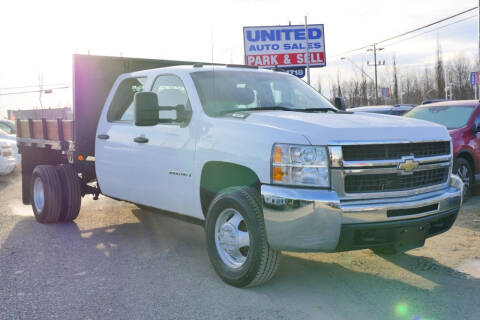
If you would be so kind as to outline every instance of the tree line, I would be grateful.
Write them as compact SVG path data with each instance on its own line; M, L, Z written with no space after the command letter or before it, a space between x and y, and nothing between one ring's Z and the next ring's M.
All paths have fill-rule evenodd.
M475 62L461 53L446 63L443 59L440 45L438 42L436 53L435 65L426 65L422 68L409 68L401 71L398 66L395 54L393 54L391 66L379 68L379 72L382 76L378 78L378 104L420 104L423 100L434 99L444 99L448 96L448 100L457 100L474 99L475 93L474 88L470 83L470 72L474 70ZM342 80L338 71L335 81L330 81L330 92L332 97L342 97L345 101L347 108L377 104L375 97L375 83L362 72L357 72L354 78L347 80ZM389 88L390 96L386 98L382 97L382 88ZM317 90L322 91L321 83Z

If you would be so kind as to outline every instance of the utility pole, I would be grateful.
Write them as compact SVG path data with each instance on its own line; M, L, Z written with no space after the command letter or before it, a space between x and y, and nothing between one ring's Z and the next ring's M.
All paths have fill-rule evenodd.
M478 33L478 53L477 70L475 71L480 72L480 0L479 1L478 8L479 14ZM476 95L475 99L479 98L480 100L480 88L478 82L476 85L476 92L475 90Z
M375 96L376 104L378 104L378 83L377 68L377 64L376 47L376 43L374 43L374 47L373 52L374 50L374 60L375 66L374 64L375 74Z
M380 51L384 49L385 48L377 48L376 43L373 44L373 49L369 49L366 51L373 51L374 55L374 62L375 76L374 74L375 80L375 103L378 104L378 79L377 66L380 65L385 65L385 61L378 63L377 62L377 51ZM367 60L367 65L369 65L368 61Z
M310 85L310 68L309 49L309 38L308 29L307 16L305 16L305 21L306 47L306 58L307 84Z

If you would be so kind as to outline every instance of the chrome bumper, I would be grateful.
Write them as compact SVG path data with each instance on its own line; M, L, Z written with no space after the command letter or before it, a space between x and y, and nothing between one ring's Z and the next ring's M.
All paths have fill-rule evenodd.
M458 212L463 200L463 182L456 176L452 175L448 187L438 191L407 197L347 201L340 200L336 192L327 190L303 189L290 188L268 185L262 185L261 189L264 218L268 241L271 247L278 250L297 251L335 251L341 239L342 225L368 225L371 229L371 223L381 224L396 221L413 221L418 218L434 216L448 211ZM412 214L387 217L387 210L421 208L426 206L426 211Z

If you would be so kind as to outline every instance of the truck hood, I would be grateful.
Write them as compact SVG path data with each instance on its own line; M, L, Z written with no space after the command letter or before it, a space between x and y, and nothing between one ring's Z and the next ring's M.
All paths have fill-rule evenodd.
M253 124L273 127L284 130L298 133L304 135L312 144L317 145L335 144L340 141L356 142L379 141L403 141L416 142L430 140L449 140L450 137L446 128L440 125L425 121L416 119L378 114L358 113L354 114L330 113L309 113L278 111L268 111L266 112L251 112L244 120Z

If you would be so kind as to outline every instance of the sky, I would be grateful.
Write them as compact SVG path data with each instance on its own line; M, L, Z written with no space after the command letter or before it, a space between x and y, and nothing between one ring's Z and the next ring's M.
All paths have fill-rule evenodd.
M325 88L340 75L343 80L355 75L351 61L373 75L373 70L365 65L367 61L372 61L371 53L362 50L346 56L351 60L341 60L342 53L382 40L478 5L477 0L410 0L396 1L390 0L294 1L256 0L186 1L138 0L134 1L86 0L78 1L60 0L1 0L0 5L0 88L38 85L41 74L45 84L71 84L72 74L71 62L73 53L200 61L226 63L243 63L243 26L303 24L305 14L311 24L324 23L327 67L311 69L312 85L317 86L320 81ZM386 61L387 66L379 68L379 77L385 77L394 53L401 72L431 64L435 61L436 41L440 41L445 60L460 55L473 59L478 53L478 12L471 12L451 21L473 17L460 23L392 45L386 42L379 58ZM6 108L32 108L40 105L38 93L16 95L0 95L0 118L5 116ZM42 96L43 107L60 107L72 105L71 89L60 89ZM5 89L0 89L0 94L13 91Z

